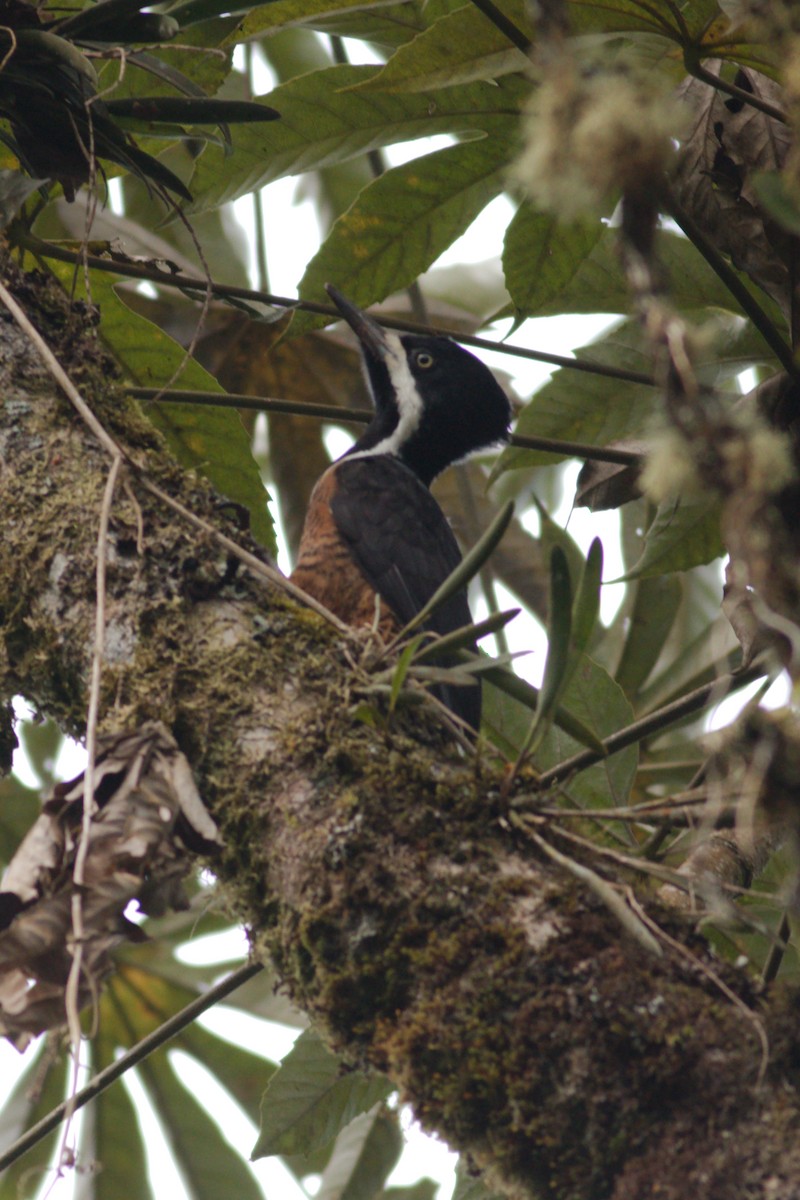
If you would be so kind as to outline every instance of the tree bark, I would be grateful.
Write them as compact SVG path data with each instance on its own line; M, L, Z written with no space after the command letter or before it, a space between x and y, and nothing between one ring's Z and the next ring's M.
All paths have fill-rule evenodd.
M546 856L510 816L491 757L466 758L423 709L374 726L358 718L370 679L359 647L229 560L211 536L200 535L142 487L140 471L128 470L114 497L107 549L106 650L102 679L101 726L106 732L135 729L149 719L164 722L193 766L198 787L225 840L213 868L249 931L256 953L273 957L286 988L351 1063L386 1071L424 1124L470 1155L491 1186L511 1196L595 1200L796 1198L800 1191L797 996L778 990L759 1002L746 976L713 960L704 942L673 913L659 915L671 939L657 956L621 924L603 900ZM4 401L0 418L0 699L19 691L74 736L84 731L95 612L95 560L98 514L110 463L7 314L0 313L0 363ZM230 534L210 487L176 467L138 409L122 395L83 310L72 310L55 284L5 266L5 279L105 426L160 487ZM751 1016L758 1009L768 1034L771 1060L761 1081L762 1047ZM710 967L740 999L738 1006L709 974Z

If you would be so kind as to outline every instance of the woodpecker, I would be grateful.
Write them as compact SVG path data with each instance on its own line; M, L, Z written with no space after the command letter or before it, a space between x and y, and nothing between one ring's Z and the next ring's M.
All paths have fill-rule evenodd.
M355 445L325 471L312 492L292 580L353 627L373 624L378 596L380 603L379 631L389 639L417 614L462 559L449 522L428 487L444 469L472 453L507 439L511 417L508 398L483 362L448 338L400 334L384 329L330 285L326 285L330 297L359 340L363 367L376 412ZM441 636L472 622L465 588L436 609L424 627ZM445 704L477 732L480 722L481 686L435 688Z

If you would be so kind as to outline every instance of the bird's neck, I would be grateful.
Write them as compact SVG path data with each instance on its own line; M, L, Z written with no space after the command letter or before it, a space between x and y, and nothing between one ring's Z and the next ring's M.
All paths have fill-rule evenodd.
M430 486L432 482L453 460L451 449L445 442L450 440L436 435L435 431L420 428L403 440L396 436L400 432L397 417L381 414L376 416L347 455L390 455L397 458L415 474L425 486Z

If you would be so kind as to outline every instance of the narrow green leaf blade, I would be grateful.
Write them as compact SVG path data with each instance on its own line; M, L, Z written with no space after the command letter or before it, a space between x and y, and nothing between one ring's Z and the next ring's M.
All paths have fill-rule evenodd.
M482 621L465 627L426 643L415 655L414 663L422 663L452 653L455 649L469 648L484 637L498 632L505 627L520 613L521 609L516 608L493 614Z
M407 676L417 649L424 635L418 635L405 646L398 658L393 674L389 702L389 711L393 712L396 706L397 700Z
M603 564L603 547L599 538L595 538L592 542L582 571L580 575L573 608L572 623L572 646L574 654L581 654L587 650L596 626L599 614Z
M122 1195L127 1200L155 1200L149 1180L146 1145L136 1117L136 1111L125 1086L119 1081L86 1108L81 1127L81 1136L78 1151L78 1163L85 1168L88 1164L101 1163L103 1167L92 1180L91 1200L118 1200Z
M550 593L548 627L548 649L538 707L520 756L536 747L549 726L568 676L572 630L572 590L568 560L560 546L554 546L551 551L550 562Z

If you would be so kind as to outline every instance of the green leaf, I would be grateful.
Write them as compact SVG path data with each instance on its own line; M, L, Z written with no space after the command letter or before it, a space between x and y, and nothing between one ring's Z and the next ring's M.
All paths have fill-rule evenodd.
M543 556L548 562L554 546L558 546L566 557L571 579L578 579L585 568L585 556L566 528L554 521L545 507L540 501L537 495L533 494L531 498L538 512L540 524L539 537Z
M180 1048L194 1057L211 1072L234 1098L254 1124L258 1125L261 1100L265 1086L277 1070L277 1065L263 1057L214 1034L196 1022L181 1032L180 1039ZM233 1033L236 1020L235 1014L231 1014Z
M494 740L510 758L516 758L525 740L531 724L530 712L535 712L538 705L539 691L511 671L502 667L492 667L483 671L483 712L482 723L495 735ZM583 746L601 754L605 752L602 743L592 731L565 709L561 707L556 710L555 723Z
M411 666L415 653L423 639L423 634L412 638L403 649L397 660L393 673L389 701L389 712L393 712Z
M553 271L544 263L547 288L540 289L537 279L525 279L524 266L516 272L516 296L509 280L509 289L521 314L529 316L560 315L567 312L593 313L602 312L625 314L631 310L631 294L621 266L618 232L598 221L595 227L598 236L590 246L591 233L588 225L566 226L562 235L556 237L556 259ZM669 277L669 293L673 303L688 310L712 307L738 314L742 311L723 283L692 244L683 235L660 231L657 243L658 258ZM545 219L524 204L509 227L513 259L508 246L503 260L506 270L513 273L518 259L523 263L531 252L526 248L529 239L536 248L546 234ZM587 246L582 260L576 255L572 262L572 246ZM530 307L525 303L527 286L532 289Z
M209 98L152 96L116 100L111 99L106 102L106 109L117 118L130 117L144 122L186 124L213 124L221 122L242 123L255 123L277 119L281 115L268 106L255 102Z
M326 300L324 284L333 279L355 304L364 306L412 283L465 230L487 203L503 189L505 169L512 146L502 138L486 138L437 151L385 172L362 191L348 211L336 220L326 241L308 265L298 291L303 300ZM297 313L292 332L306 332L309 327L324 324L327 318Z
M360 86L360 90L395 92L418 92L498 77L505 74L526 69L530 65L527 56L510 44L507 36L473 5L468 4L443 16L409 42L398 48L383 69ZM525 5L518 0L507 0L497 7L532 39L532 34Z
M403 1146L403 1139L396 1112L377 1104L374 1109L355 1118L339 1135L331 1157L323 1172L319 1189L315 1194L318 1200L367 1200L378 1195L388 1177L399 1159Z
M517 421L516 430L518 434L576 441L599 446L607 445L624 436L632 436L649 428L653 419L662 409L661 395L655 387L564 368L556 372L523 409ZM637 322L627 322L615 327L601 338L576 352L579 358L619 369L649 374L651 363L649 351L643 346L641 330ZM507 447L498 458L492 474L539 465L552 465L558 457L551 453Z
M639 561L620 579L627 580L663 575L675 571L686 571L693 567L710 562L725 552L721 536L719 503L715 498L708 497L698 500L677 502L673 500L662 502L646 534L643 551Z
M410 4L375 6L374 0L272 0L272 2L249 8L248 14L232 37L240 41L250 40L265 33L303 25L344 36L362 37L366 39L391 45L403 42L414 35L425 23L418 19L419 6ZM362 27L348 27L350 14ZM203 5L208 0L189 0L193 4ZM401 14L397 19L391 20L395 11ZM213 4L219 4L219 0L209 0Z
M628 631L615 674L616 681L628 697L633 697L645 682L663 650L665 643L674 624L683 593L680 580L675 576L640 579L635 586L636 591L629 619Z
M180 47L159 46L156 55L144 50L129 50L126 54L124 71L120 72L120 63L115 60L97 67L102 93L117 100L133 96L174 95L175 91L185 95L214 96L231 73L232 49L222 48L221 54L218 49L228 33L236 24L235 18L225 18L197 25L179 34Z
M164 405L149 403L143 406L147 416L165 437L171 450L182 465L199 470L225 497L246 507L250 514L252 533L269 549L275 552L274 530L267 506L268 498L251 450L250 439L236 410L210 406ZM163 331L127 306L116 290L119 280L109 273L98 271L91 274L92 301L100 307L102 318L100 333L129 378L139 386L158 387L168 385L223 393L216 380ZM75 275L73 267L51 261L50 267L66 287L70 286ZM84 276L78 271L75 290L82 294Z
M603 564L603 547L599 538L594 538L590 546L589 551L578 581L572 615L572 649L574 653L581 654L587 651L596 627L599 614Z
M275 1154L308 1153L330 1141L357 1115L368 1110L391 1093L392 1085L382 1076L364 1074L358 1071L343 1073L339 1059L329 1051L315 1031L309 1030L303 1033L270 1082L262 1100L261 1129L252 1157L257 1158Z
M572 33L603 32L629 32L638 31L661 34L678 40L679 32L672 10L665 4L644 5L634 0L605 0L601 3L596 0L569 0L568 8Z
M265 99L281 113L281 120L258 126L242 126L233 131L234 151L223 164L218 152L211 148L199 161L192 182L195 212L239 197L276 179L345 161L374 148L440 133L485 133L505 137L514 136L519 108L530 85L512 76L493 87L482 82L442 92L432 109L429 97L413 95L361 94L346 90L374 74L374 68L342 65L308 73L278 87Z
M619 686L603 668L586 656L581 656L561 699L561 705L592 730L596 737L601 740L632 722L634 715L630 704ZM633 745L580 772L566 787L567 794L580 806L626 804L638 764L638 747ZM564 761L582 749L582 745L553 723L534 756L535 765L541 772Z
M200 1098L196 1097L182 1082L166 1051L159 1051L149 1057L137 1068L171 1147L175 1162L188 1184L191 1196L197 1200L218 1200L222 1196L234 1196L239 1200L263 1200L263 1193L252 1172L241 1156L230 1144Z
M469 648L485 636L499 632L519 614L522 609L516 608L493 614L484 620L465 627L426 643L415 655L415 662L420 663L430 660L434 660L457 649Z
M520 207L506 230L503 255L503 266L507 288L519 316L537 315L548 310L551 301L569 291L574 277L584 267L590 253L601 239L608 240L607 229L599 222L566 225L554 216L537 212L526 202ZM596 311L607 311L608 299L605 295ZM566 311L558 304L558 312ZM626 297L625 308L630 303Z
M554 545L550 554L550 596L548 610L548 648L538 706L519 754L518 761L529 751L533 752L546 733L552 720L569 674L572 622L572 591L569 567L566 555L559 545Z

